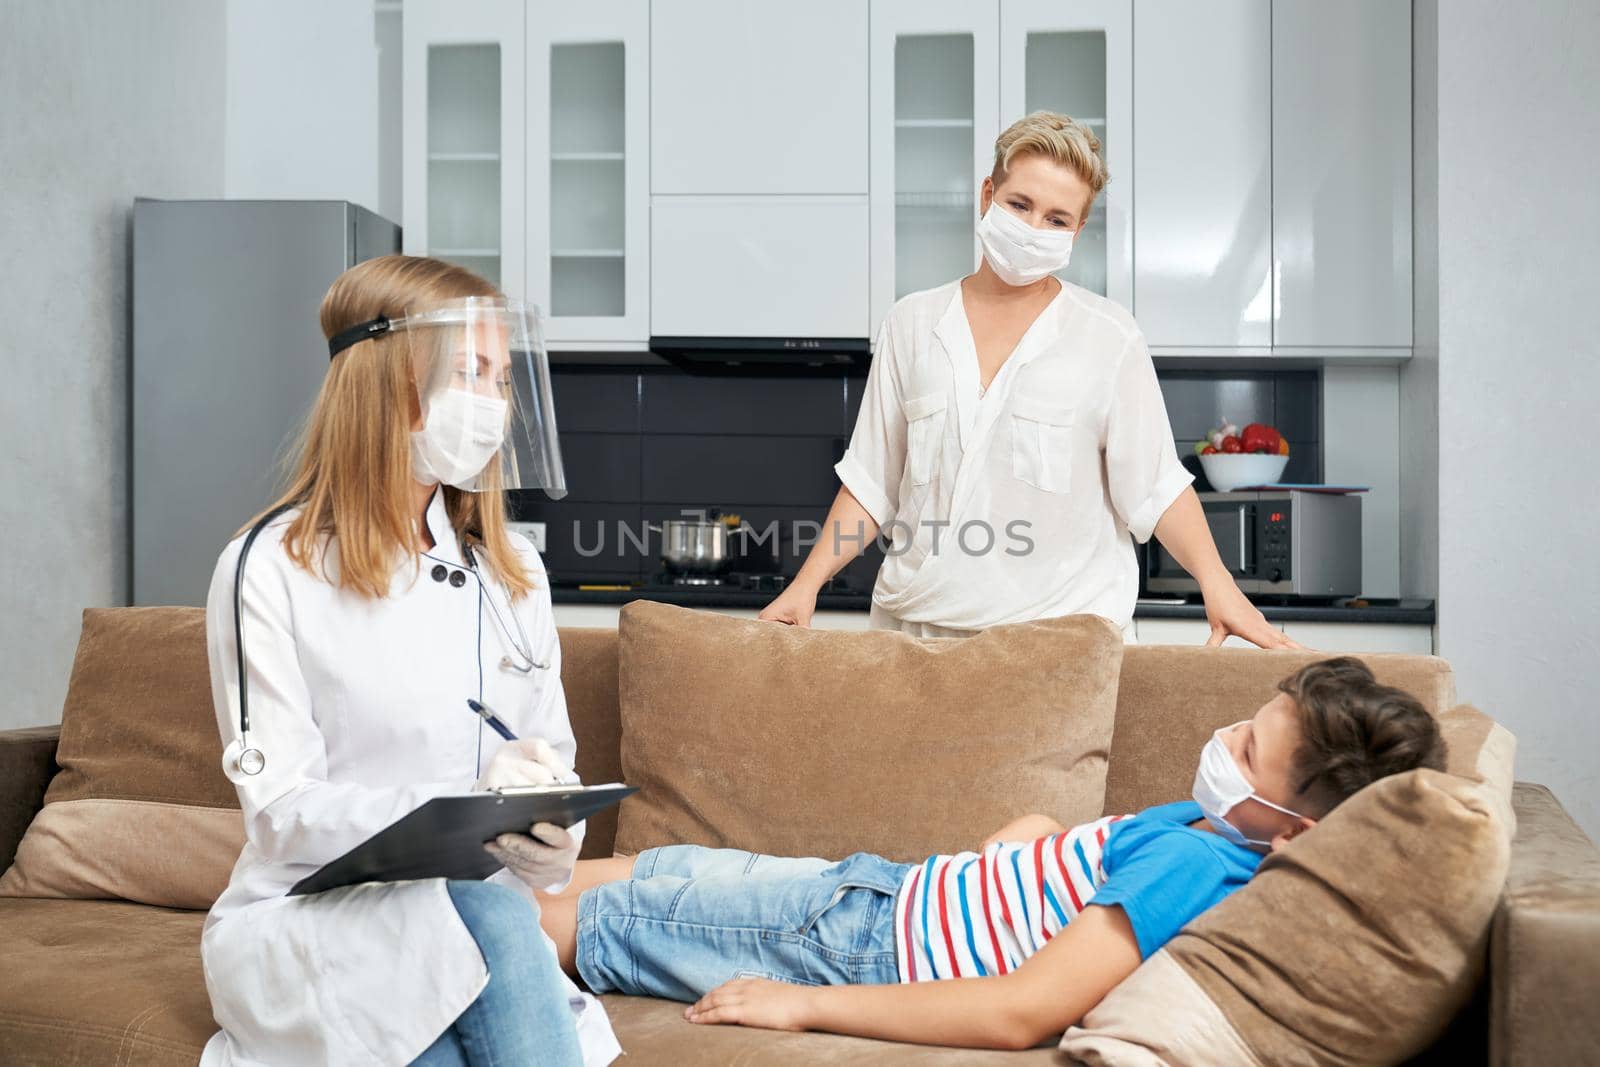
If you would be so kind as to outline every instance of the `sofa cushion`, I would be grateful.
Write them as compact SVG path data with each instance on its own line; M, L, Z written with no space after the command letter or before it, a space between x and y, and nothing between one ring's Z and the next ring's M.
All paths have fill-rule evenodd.
M1376 781L1330 813L1317 826L1265 860L1250 884L1195 920L1063 1036L1062 1049L1091 1064L1162 1062L1177 1067L1218 1064L1390 1064L1402 1062L1437 1040L1471 997L1483 971L1489 925L1505 881L1512 833L1510 803L1512 741L1509 734L1473 708L1459 708L1440 717L1451 751L1448 773L1420 770Z
M0 899L0 944L4 945L5 964L0 973L0 1059L9 1064L130 1064L194 1066L206 1042L217 1030L205 987L199 951L204 914L118 902Z
M1189 797L1197 754L1214 730L1248 717L1276 694L1277 682L1309 663L1330 657L1325 653L1308 651L1132 645L1125 650L1121 672L1115 730L1107 777L1105 814L1121 814ZM1455 704L1453 675L1448 663L1438 657L1394 654L1369 654L1357 656L1373 671L1378 682L1406 690L1437 716Z
M204 915L118 902L3 899L0 903L0 943L5 946L6 967L0 970L0 1062L22 1065L87 1064L194 1065L215 1030L198 951ZM1053 1048L1020 1053L989 1053L883 1042L815 1033L785 1033L747 1028L693 1026L682 1019L684 1005L661 1000L611 995L601 998L631 1067L690 1064L929 1064L1045 1064L1059 1061Z
M213 711L202 609L158 607L87 610L64 706L56 760L60 767L46 792L44 805L21 840L13 866L0 879L0 896L118 898L169 907L207 909L225 886L244 841L236 791L221 769L222 744Z
M623 609L620 632L622 751L625 780L642 791L622 804L617 846L624 853L671 842L836 858L861 849L904 861L977 846L984 837L1024 813L1039 811L1070 825L1099 816L1122 646L1121 633L1104 618L1076 616L997 627L967 639L916 639L897 632L822 631L728 617L637 601Z

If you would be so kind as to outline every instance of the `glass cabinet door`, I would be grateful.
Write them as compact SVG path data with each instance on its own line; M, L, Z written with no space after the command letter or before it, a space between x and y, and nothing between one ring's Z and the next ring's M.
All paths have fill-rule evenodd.
M1071 263L1057 276L1130 307L1132 303L1132 0L1000 0L1002 128L1029 112L1046 110L1065 114L1089 126L1100 139L1111 180L1094 205L1089 220L1075 242Z
M938 286L971 273L979 255L975 232L979 183L992 167L993 142L998 133L998 4L960 0L874 0L871 9L871 316L874 332L894 301L909 293Z
M648 0L612 0L602 4L571 5L539 4L528 21L529 103L528 247L530 291L547 312L549 341L572 348L642 345L648 340Z
M403 247L408 254L436 256L476 271L514 298L526 296L524 208L525 97L524 88L524 15L521 0L490 0L465 6L437 0L408 0L403 10L405 67L404 130Z

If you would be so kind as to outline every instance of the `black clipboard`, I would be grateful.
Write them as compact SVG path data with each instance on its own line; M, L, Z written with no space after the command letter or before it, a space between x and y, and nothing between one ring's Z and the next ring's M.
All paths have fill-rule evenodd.
M503 833L526 833L534 823L547 822L568 828L638 791L620 784L591 786L568 786L486 792L433 798L296 884L288 891L290 896L311 894L363 882L390 882L429 878L484 879L502 867L482 846Z

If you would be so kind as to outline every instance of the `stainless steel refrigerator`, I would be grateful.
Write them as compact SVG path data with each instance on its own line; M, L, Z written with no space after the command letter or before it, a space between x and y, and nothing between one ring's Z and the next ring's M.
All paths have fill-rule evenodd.
M139 198L134 207L132 246L131 461L131 604L203 604L218 554L239 527L274 499L291 446L327 371L328 350L317 320L321 300L336 276L355 263L400 250L400 227L357 205L336 201L166 201Z

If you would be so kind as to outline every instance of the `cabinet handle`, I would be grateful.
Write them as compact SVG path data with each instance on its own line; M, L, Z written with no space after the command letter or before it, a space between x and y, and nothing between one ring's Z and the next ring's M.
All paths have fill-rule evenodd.
M1238 569L1241 575L1246 572L1248 565L1246 550L1247 524L1246 507L1242 505L1238 509L1239 529L1238 533L1239 555Z

